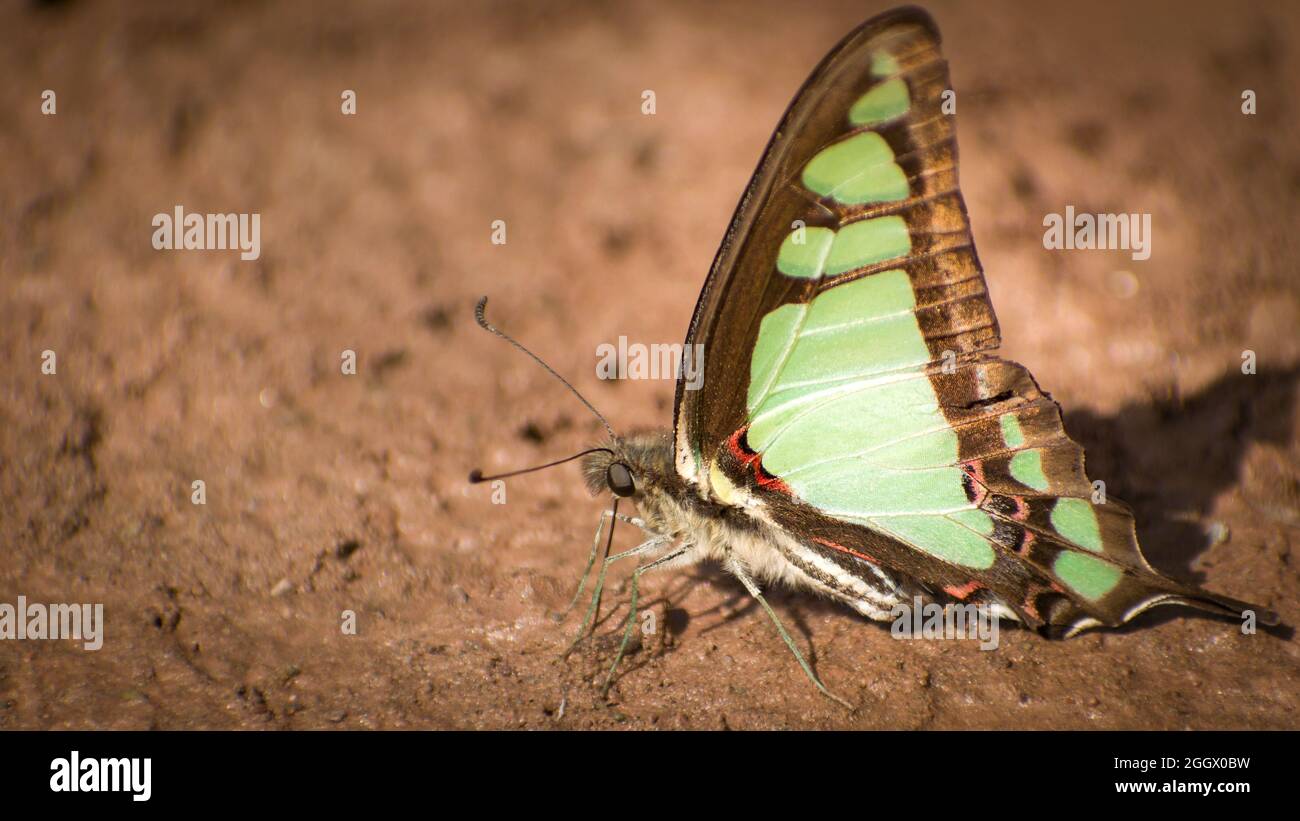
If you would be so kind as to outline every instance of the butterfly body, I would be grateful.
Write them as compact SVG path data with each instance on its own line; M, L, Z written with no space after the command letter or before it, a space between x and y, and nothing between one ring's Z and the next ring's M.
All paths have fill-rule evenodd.
M709 561L727 568L742 568L760 582L813 591L846 604L867 617L878 620L889 620L891 608L921 591L878 565L864 574L849 571L826 558L796 536L763 519L761 503L732 488L725 499L700 486L683 481L674 468L672 439L670 431L636 433L607 443L610 453L598 452L585 458L582 471L593 494L606 489L605 478L611 463L625 464L637 481L632 499L641 515L640 524L650 535L665 537L662 550L683 549L670 566L683 566Z

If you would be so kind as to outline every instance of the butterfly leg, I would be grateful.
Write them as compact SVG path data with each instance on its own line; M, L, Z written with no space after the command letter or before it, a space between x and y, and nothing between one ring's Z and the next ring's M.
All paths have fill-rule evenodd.
M596 558L605 524L608 519L617 515L616 511L602 511L587 562L577 588L570 602L561 612L553 615L554 620L559 622L565 619L575 606L581 595Z
M632 573L631 582L630 609L622 639L601 691L602 698L607 694L613 680L614 674L623 656L632 634L636 621L638 597L638 584L640 575L650 570L668 563L680 557L687 552L687 548L681 548L639 567Z
M771 619L783 640L792 653L807 676L823 694L850 710L856 709L852 704L829 691L812 670L777 616L746 569L733 559L726 561L726 569L738 578L750 594L762 607Z
M574 608L580 597L595 561L606 522L612 517L633 525L649 533L647 522L639 518L617 513L616 509L602 512L586 565L578 586L571 600L561 612L553 614L552 618L558 622L563 621Z
M582 624L575 639L565 651L561 657L566 657L573 651L584 636L598 607L600 597L602 593L608 567L610 563L661 548L673 541L673 537L664 535L654 537L641 544L627 551L607 557L602 561L589 605Z
M616 514L616 518L622 521L632 525L651 535L659 535L656 531L652 530L649 524L644 520L638 517L630 516L623 514Z

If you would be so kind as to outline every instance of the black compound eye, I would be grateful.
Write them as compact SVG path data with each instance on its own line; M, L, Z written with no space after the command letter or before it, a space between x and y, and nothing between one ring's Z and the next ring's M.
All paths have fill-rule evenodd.
M622 463L614 462L607 468L607 482L612 492L621 497L631 497L635 491L635 485L631 473L627 466Z

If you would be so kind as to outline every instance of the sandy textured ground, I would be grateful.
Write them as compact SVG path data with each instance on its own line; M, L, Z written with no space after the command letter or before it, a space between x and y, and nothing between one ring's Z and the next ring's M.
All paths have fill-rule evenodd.
M590 684L607 666L627 596L617 579L595 642L561 662L576 621L551 623L579 574L601 505L585 495L573 465L510 483L506 505L464 482L468 468L508 469L568 454L596 438L597 424L540 369L473 326L473 300L490 293L494 318L572 377L620 429L670 423L670 383L597 381L594 349L623 335L640 342L679 342L712 255L769 131L810 67L878 3L646 3L137 3L4 4L0 25L0 599L104 602L108 637L98 653L64 642L0 641L0 727L1299 728L1298 648L1289 631L1243 637L1232 624L1164 610L1120 631L1055 643L1010 629L992 654L966 642L902 642L840 607L783 592L772 598L830 686L862 706L852 716L816 694L739 585L709 568L646 578L658 628L627 661L607 704ZM1033 5L934 3L957 91L965 193L1009 356L1025 363L1067 409L1067 428L1088 447L1090 473L1135 507L1148 556L1165 571L1274 608L1296 624L1300 530L1300 279L1297 12L1290 4L1063 4L1047 13ZM1065 207L1153 214L1153 257L1136 263L1124 253L1044 251L1042 215ZM180 204L195 212L260 212L263 255L153 251L151 218ZM1258 115L1239 113L1244 88L1258 93ZM357 91L358 115L340 114L342 90ZM358 374L340 374L342 350L358 352ZM45 88L57 91L57 115L39 112ZM1241 374L1242 350L1257 352L1258 374ZM358 635L341 633L341 611L356 611ZM507 245L489 242L495 219L507 221ZM657 114L640 114L644 89L656 91ZM57 375L39 371L45 349L57 352ZM191 504L193 480L206 482L207 505Z

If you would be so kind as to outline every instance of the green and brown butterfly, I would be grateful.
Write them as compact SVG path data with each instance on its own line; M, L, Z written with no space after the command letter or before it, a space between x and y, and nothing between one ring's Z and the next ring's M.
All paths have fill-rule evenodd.
M778 125L733 218L695 308L685 347L701 344L713 366L701 391L677 383L674 430L617 436L580 456L589 489L614 493L612 509L602 516L575 603L599 554L605 525L624 520L647 532L645 543L611 557L608 537L580 637L591 623L610 563L636 557L628 619L607 687L635 625L639 577L647 571L713 560L735 575L766 611L809 678L828 695L760 592L774 582L817 591L875 620L889 620L894 606L921 598L941 603L979 604L1049 635L1072 635L1089 627L1121 625L1153 606L1179 603L1233 618L1250 611L1262 625L1278 622L1273 612L1176 581L1152 569L1139 550L1131 511L1115 499L1094 502L1081 448L1063 430L1060 409L1023 366L994 356L1001 339L958 185L954 120L941 107L950 83L936 25L923 10L905 7L871 19L849 34L815 69ZM640 517L618 513L620 498L632 499Z

